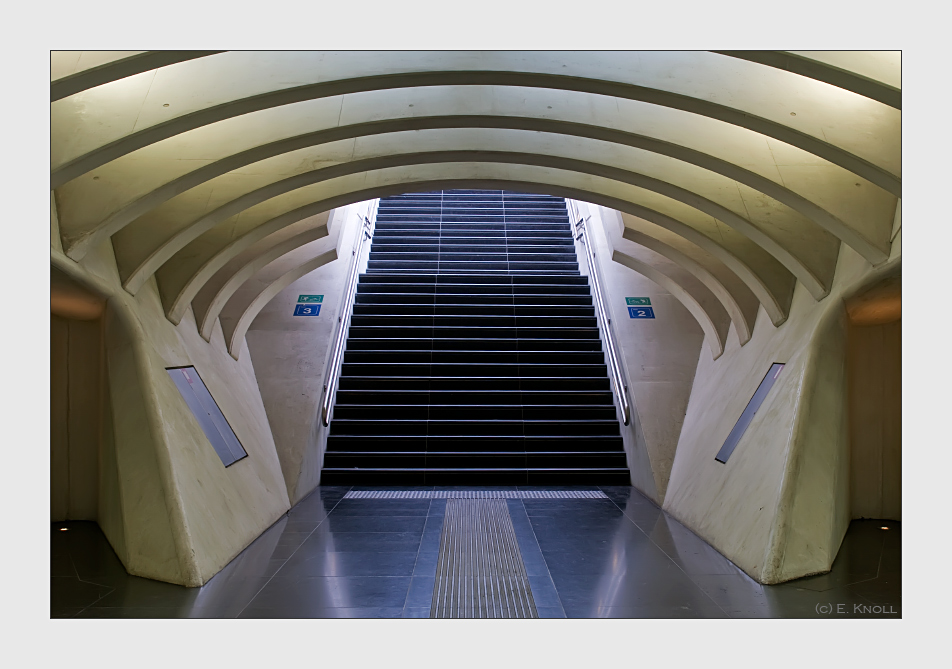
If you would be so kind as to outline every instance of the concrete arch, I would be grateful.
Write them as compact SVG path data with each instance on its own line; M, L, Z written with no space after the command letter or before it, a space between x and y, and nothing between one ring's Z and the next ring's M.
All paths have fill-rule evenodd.
M807 248L797 240L801 247L795 254L784 247L790 237L789 231L777 239L764 231L765 225L769 231L770 220L761 215L756 226L726 207L687 189L644 174L604 165L546 154L521 158L522 162L574 169L580 173L601 175L633 185L682 203L731 226L767 250L803 282L816 299L821 299L832 277L835 252L816 253L832 242L838 244L833 237L823 238L823 230L799 229L800 236L811 239L813 255L803 256ZM484 151L472 151L468 154L457 152L431 152L407 155L403 158L393 155L347 162L307 173L302 173L268 184L225 203L196 221L197 230L202 231L261 202L326 179L394 164L425 163L420 157L443 161L470 155L480 161L512 162L517 153L505 151L494 154ZM118 239L113 237L120 263L120 272L127 288L134 293L145 279L170 257L167 248L160 248L149 254L137 253L132 265L124 261L123 240L132 238L126 227ZM175 249L184 240L193 239L187 225L161 243ZM158 220L152 224L153 229L163 221ZM129 225L145 225L135 221ZM177 212L175 218L182 218Z
M759 50L717 50L713 52L740 59L758 63L804 76L833 85L885 104L898 110L902 109L901 90L886 83L791 52Z
M203 338L210 342L216 319L228 301L241 286L246 281L271 262L296 249L327 236L329 225L325 224L298 232L290 226L262 240L234 258L206 283L191 302L197 326ZM338 237L341 233L341 226L337 224L335 232ZM281 235L290 229L291 235Z
M229 354L237 360L241 347L241 341L256 316L275 295L299 278L338 257L338 248L326 249L326 242L319 240L287 250L259 268L250 277L244 277L219 312L223 331ZM731 319L717 298L699 281L693 282L687 278L688 273L673 262L668 263L653 261L654 251L647 249L632 254L616 249L613 255L614 260L640 273L660 285L681 301L698 322L708 339L713 358L719 357L723 351ZM215 319L209 311L204 318L213 325Z
M443 188L504 188L543 192L579 199L618 209L647 219L686 238L715 257L739 277L762 304L774 324L778 325L785 320L792 288L792 283L786 293L776 295L773 290L784 290L782 286L770 286L742 260L710 238L681 222L649 209L592 191L554 186L537 182L518 182L499 180L455 180L412 182L351 192L306 205L270 220L229 244L206 260L191 273L187 271L177 282L164 281L161 272L159 278L168 317L173 322L179 322L188 306L206 283L233 258L245 249L272 233L318 212L373 198L407 191Z
M256 316L273 297L296 280L322 266L337 259L339 253L335 247L288 270L284 270L284 263L280 262L288 258L280 258L274 263L275 267L266 267L260 270L257 277L266 286L255 294L257 287L246 285L229 300L222 314L222 325L229 354L237 360L244 336Z
M485 188L579 198L568 205L587 226L623 377L639 410L621 433L633 485L755 579L768 583L829 570L850 517L849 398L842 363L846 332L828 327L853 289L901 258L901 76L898 53L570 52L399 52L244 52L157 62L154 52L70 52L52 62L51 109L51 169L122 155L51 190L51 258L109 290L104 324L116 304L135 327L107 346L111 434L102 432L103 448L128 457L132 470L109 470L136 500L138 479L161 492L163 480L177 518L152 525L148 514L127 518L154 577L200 586L319 483L329 430L315 422L339 312L353 303L341 284L349 274L353 236L376 196L442 188ZM198 369L250 456L235 467L224 467L164 370L187 364ZM771 361L789 365L728 466L713 457ZM324 294L323 319L294 318L292 310L303 294ZM280 96L363 83L367 90L281 103ZM652 304L656 319L628 321L627 295ZM222 119L187 129L192 120L225 109ZM167 515L160 494L145 511ZM264 100L261 110L242 111L242 106ZM538 303L560 301L556 288ZM132 574L136 565L116 546Z
M901 90L886 83L792 52L760 50L713 50L712 52L770 66L842 88L901 110ZM147 51L119 59L51 81L51 101L55 101L88 89L156 68L218 53L223 51Z
M315 253L317 241L289 251L257 271L253 279L248 278L237 288L219 314L229 352L237 358L241 339L254 318L267 302L282 289L305 274L333 259L324 253L319 257L324 259L316 265L310 259L290 269L286 265L295 262L302 254ZM692 282L688 272L679 268L675 262L654 264L619 251L626 259L623 263L648 277L674 294L689 310L709 337L712 354L715 358L722 354L731 319L719 300L702 281ZM547 190L556 195L561 193L559 188L531 183L496 181L455 180L443 182L418 182L410 190L433 190L441 188L523 188L540 192ZM338 202L337 206L365 200L369 197L408 192L406 183L350 195L347 202ZM259 288L262 282L266 284L266 288ZM584 193L571 193L577 197ZM190 301L181 300L187 306ZM649 255L655 252L648 250Z
M310 146L364 136L411 130L459 128L485 128L539 131L605 141L650 151L692 164L719 174L761 192L796 211L854 248L875 265L887 256L886 250L875 244L831 214L802 196L760 175L717 158L678 145L631 133L584 124L513 117L471 116L443 116L381 121L314 132L260 146L214 162L171 181L117 211L92 230L66 237L67 256L79 260L89 248L97 244L152 208L206 181L240 168L271 157ZM805 278L807 286L815 283Z
M216 54L223 51L146 51L141 53L115 60L59 78L51 82L51 103L98 86L151 70L194 59Z
M756 310L752 313L744 311L734 294L709 270L701 264L686 254L641 232L630 229L625 229L624 238L667 258L693 275L717 297L729 315L734 327L741 345L745 344L750 340L756 316Z
M712 358L716 360L724 351L729 319L717 318L710 311L710 304L704 307L694 295L683 287L681 283L647 263L633 257L623 251L615 250L612 255L613 260L629 268L651 280L669 292L685 306L701 327L711 350Z
M268 221L235 240L203 262L182 286L178 286L166 293L169 297L165 305L167 317L175 324L180 321L191 302L206 283L233 258L254 244L287 227L309 218L325 214L325 221L321 226L327 231L326 214L336 207L360 201L367 198L359 198L355 200L333 200L334 204L330 206L324 201L313 203L288 212Z
M133 295L157 269L198 236L223 221L260 202L303 186L341 176L401 165L446 162L494 162L533 165L573 171L600 176L651 190L694 207L732 227L751 239L780 262L805 285L816 299L821 299L829 290L807 267L782 246L749 222L721 205L677 186L635 172L589 162L551 156L504 152L445 151L393 156L351 162L300 174L265 186L223 205L174 235L148 257L123 283ZM773 320L781 317L776 299L764 301ZM674 224L671 217L658 218L664 227L687 228L683 223ZM664 216L658 212L651 216ZM751 279L745 272L746 281Z
M191 301L196 322L204 339L210 342L216 319L232 295L253 275L269 263L286 254L327 234L326 229L333 226L332 235L341 235L340 225L326 224L299 232L293 224L256 243L230 260L202 287ZM729 315L742 345L749 340L757 308L743 310L734 294L714 274L701 264L684 253L643 233L626 228L624 238L641 245L678 265L694 276L712 292L722 304ZM758 304L751 291L749 296Z
M51 173L51 188L56 188L115 159L176 135L237 116L303 101L369 91L436 86L466 86L479 85L539 88L579 92L644 102L697 114L745 128L811 153L860 176L897 197L901 196L901 178L872 163L811 135L756 115L702 99L643 86L599 79L530 72L474 71L438 71L386 74L325 82L283 89L231 101L182 115L129 134L90 151L53 169Z

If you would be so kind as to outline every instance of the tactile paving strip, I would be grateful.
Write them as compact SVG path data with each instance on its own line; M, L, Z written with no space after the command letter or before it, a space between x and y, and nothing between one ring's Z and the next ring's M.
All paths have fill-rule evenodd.
M345 494L344 499L607 499L606 495L601 491L584 490L580 491L564 491L532 490L528 491L510 490L444 490L416 491L352 490Z
M448 499L441 537L441 543L430 613L431 618L539 618L505 499Z

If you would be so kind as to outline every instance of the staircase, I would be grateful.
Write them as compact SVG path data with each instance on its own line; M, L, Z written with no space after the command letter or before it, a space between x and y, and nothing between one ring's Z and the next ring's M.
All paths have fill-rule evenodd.
M580 274L564 199L502 191L455 190L408 194L381 199L366 273L360 276L325 454L321 485L473 485L630 484L630 479L587 278Z

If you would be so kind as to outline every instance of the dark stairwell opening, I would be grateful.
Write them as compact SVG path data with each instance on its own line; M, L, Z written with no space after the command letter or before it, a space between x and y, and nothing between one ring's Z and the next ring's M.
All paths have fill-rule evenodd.
M521 485L578 484L627 485L631 483L588 280L580 271L564 198L504 191L446 190L381 198L366 272L359 278L322 470L321 485Z

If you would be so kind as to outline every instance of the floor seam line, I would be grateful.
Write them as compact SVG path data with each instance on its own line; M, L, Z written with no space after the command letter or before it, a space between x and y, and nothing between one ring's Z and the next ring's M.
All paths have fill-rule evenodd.
M660 546L618 505L615 500L610 498L612 502L622 513L626 519L637 527L646 537L650 542L660 550L665 557L678 567L682 574L686 576L693 586L703 593L729 620L731 617L707 592L695 583L691 576L686 573L681 565L677 562ZM661 513L667 515L663 508L658 507Z
M343 495L335 504L318 523L301 544L285 559L285 563L293 557L301 547L326 520L343 499ZM251 598L248 602L238 613L235 617L237 619L271 581L284 566L282 564L275 573L271 575L265 583ZM350 490L354 487L350 485Z

